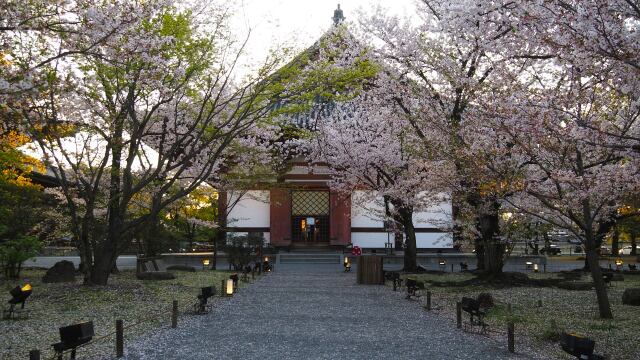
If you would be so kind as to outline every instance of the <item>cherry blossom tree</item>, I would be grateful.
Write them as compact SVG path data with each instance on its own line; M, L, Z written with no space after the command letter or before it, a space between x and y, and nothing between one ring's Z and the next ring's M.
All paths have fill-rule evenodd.
M520 40L514 33L513 29L518 20L517 14L507 11L514 6L511 2L499 3L480 3L469 1L425 1L418 2L416 12L421 20L416 22L387 16L381 9L362 22L362 37L367 38L382 58L411 84L415 104L409 104L401 96L395 99L412 128L415 141L423 143L422 150L426 156L436 156L453 164L455 171L447 176L453 192L455 228L454 237L459 243L464 237L473 241L478 260L478 269L489 275L499 274L502 270L505 245L500 236L501 180L488 174L484 161L475 150L479 140L465 135L472 133L475 126L483 121L476 110L486 101L495 101L495 89L505 89L507 75L519 71L518 65L524 66L539 55L532 49L523 53L516 46ZM471 219L470 224L463 219Z
M317 131L310 141L310 155L312 162L328 163L332 179L329 185L335 189L351 194L356 190L366 190L364 197L352 200L364 203L371 203L380 198L384 199L384 214L376 214L394 221L405 234L404 271L417 271L416 246L416 237L413 217L414 213L436 207L449 200L446 187L432 179L438 179L436 175L447 171L446 163L432 159L424 159L414 156L410 145L404 140L412 129L404 119L404 113L393 99L403 93L401 84L388 73L383 70L373 79L359 95L349 101L336 103L325 117L319 118ZM436 224L446 229L450 224Z
M243 53L244 42L236 42L229 30L225 7L214 5L205 11L179 8L170 1L157 0L139 3L115 2L82 14L90 19L91 26L81 33L74 43L95 43L90 54L73 54L49 63L45 91L23 94L19 111L48 164L55 167L69 208L85 271L85 283L105 284L119 254L130 242L136 230L155 220L163 209L195 190L205 182L214 184L229 167L252 158L268 139L272 132L261 120L268 111L273 82L263 77L276 65L276 60L267 62L258 77L250 77L245 81L238 81L235 68ZM129 207L140 194L149 194L150 201L147 212L132 214ZM102 217L106 225L102 233L92 232L93 224Z

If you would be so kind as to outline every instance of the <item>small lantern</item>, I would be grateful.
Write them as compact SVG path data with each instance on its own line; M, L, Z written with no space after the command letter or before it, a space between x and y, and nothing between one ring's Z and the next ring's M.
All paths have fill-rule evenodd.
M345 272L349 272L351 269L351 263L349 258L347 257L345 257L343 267L344 265L344 270Z
M533 270L535 273L539 272L539 266L536 262L533 266Z
M203 259L202 261L203 269L206 269L210 264L210 260L208 259Z
M624 263L624 261L620 258L618 258L615 260L615 264L617 268L617 270L620 270L622 267Z
M85 322L59 328L60 337L61 341L52 345L56 354L58 359L62 359L63 353L68 350L72 350L70 356L71 360L76 358L76 348L92 340L92 338L95 334L92 320L87 322Z
M226 282L225 295L230 297L233 296L234 292L234 282L232 279L228 279Z
M239 278L238 273L232 273L234 274L230 275L229 279L231 279L233 283L234 291L237 291L238 287Z
M440 259L438 263L439 263L439 267L441 271L444 271L446 267L446 260L442 259Z
M24 309L26 300L30 296L32 292L32 288L31 284L27 283L21 287L17 286L11 290L9 292L12 297L9 301L10 306L8 310L3 310L3 318L9 318L13 317L16 305L21 305L20 310Z
M269 272L273 269L272 268L269 261L269 257L267 256L264 257L263 267L263 271L268 272Z
M527 270L531 270L533 267L533 262L529 261L528 261L524 264L526 264L526 268Z

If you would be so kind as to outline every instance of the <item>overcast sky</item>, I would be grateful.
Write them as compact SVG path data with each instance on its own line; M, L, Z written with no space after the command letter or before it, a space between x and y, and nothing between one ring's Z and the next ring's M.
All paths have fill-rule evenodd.
M317 0L237 0L238 8L233 17L234 26L238 28L241 33L246 33L247 29L251 28L251 36L247 47L252 59L262 59L267 55L269 49L280 44L295 45L299 50L303 50L314 43L332 24L333 13L339 2L347 21L356 21L358 8L367 11L378 5L388 9L391 15L401 15L410 14L414 7L414 0L341 0L337 1Z

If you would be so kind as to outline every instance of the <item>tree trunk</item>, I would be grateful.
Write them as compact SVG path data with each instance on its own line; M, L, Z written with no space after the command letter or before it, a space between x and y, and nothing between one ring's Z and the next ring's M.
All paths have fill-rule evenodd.
M617 226L614 226L613 230L612 239L612 248L611 252L613 256L617 256L619 253L619 236L620 234Z
M601 270L598 260L598 255L596 251L593 247L587 246L586 255L594 284L598 302L599 314L601 318L609 319L613 319L611 308Z
M404 207L399 209L399 213L401 218L406 238L404 253L404 271L409 272L413 272L417 271L417 248L415 230L412 217L413 213L412 209Z
M477 271L482 272L485 270L485 251L481 236L477 236L474 242L475 244L476 266Z
M94 263L91 269L91 273L89 279L90 284L95 285L107 285L108 279L115 264L118 253L118 246L121 239L126 209L121 208L122 194L121 160L123 148L124 121L121 117L116 120L112 142L112 155L109 182L109 201L107 205L108 210L107 223L107 233L101 244L95 249Z
M115 250L110 248L105 247L98 252L101 256L96 256L93 266L91 266L88 282L85 281L86 284L91 285L107 285L108 279L115 264L113 257L115 254Z
M630 233L631 245L631 250L630 255L636 256L637 254L637 233L633 232Z
M495 240L485 245L485 249L484 253L485 261L484 274L488 276L494 276L499 275L503 272L504 261L505 245Z
M505 244L502 243L499 236L500 231L499 214L499 204L491 198L490 203L485 204L480 210L478 216L478 222L477 226L480 233L483 252L483 268L481 271L487 276L493 276L502 274L504 262Z

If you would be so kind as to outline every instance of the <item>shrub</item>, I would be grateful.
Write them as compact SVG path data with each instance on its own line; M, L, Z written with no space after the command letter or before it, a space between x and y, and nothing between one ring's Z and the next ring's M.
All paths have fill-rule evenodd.
M543 331L540 337L544 340L554 342L558 342L560 339L561 335L563 332L563 330L559 328L559 327L554 319L551 319L549 324Z
M37 255L42 245L41 241L33 236L22 236L12 240L4 241L0 243L0 265L2 268L3 272L7 278L17 278L19 276L23 262Z
M482 308L488 309L493 307L495 305L494 300L491 294L489 293L481 293L477 296L477 300Z

